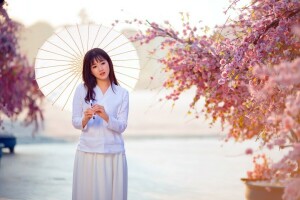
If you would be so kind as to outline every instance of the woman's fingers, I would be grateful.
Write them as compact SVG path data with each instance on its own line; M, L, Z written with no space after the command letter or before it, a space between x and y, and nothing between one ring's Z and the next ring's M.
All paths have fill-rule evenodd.
M105 110L103 106L97 104L92 107L92 108L94 112L105 112Z
M94 115L95 111L94 110L89 108L90 109L88 109L84 111L84 115L86 118L90 118Z

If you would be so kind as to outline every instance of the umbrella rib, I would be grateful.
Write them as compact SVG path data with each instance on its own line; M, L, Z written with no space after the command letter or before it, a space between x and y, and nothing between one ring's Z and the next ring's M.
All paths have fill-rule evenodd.
M69 54L75 58L77 57L71 53L68 51L67 51L64 49L53 43L49 41L45 41L60 49ZM74 50L73 49L73 51L74 51Z
M53 59L41 58L37 58L35 59L42 60L46 60L59 61L72 62L69 60L63 60Z
M49 76L55 74L66 70L70 70L75 68L77 67L71 67L73 68L69 68L58 71L54 72L50 74L47 74L47 75L36 78L35 80Z
M64 109L66 105L69 100L70 97L72 93L75 88L75 87L77 84L80 77L79 75L78 78L76 82L76 84L74 84L73 88L69 95L68 96L68 97L62 109L63 110ZM76 77L75 75L74 79ZM70 82L71 83L73 80Z
M53 92L60 86L61 86L62 83L66 81L66 80L63 81L52 90L45 96L48 96ZM56 100L57 102L57 98L53 103L52 106L55 102ZM72 75L76 72L74 72L70 75ZM74 77L76 77L75 75Z
M118 80L118 82L120 82L125 85L132 89L134 88L130 86L129 85L122 81Z
M120 60L111 60L114 61L127 61L136 60L140 60L138 59L122 59Z
M70 71L66 73L59 77L54 80L53 80L42 86L39 88L41 89L46 86L56 81L62 77L63 77L68 74L72 72L72 71ZM59 85L63 83L64 81L69 79L69 77L70 77L75 73L73 72L73 73L59 84Z
M112 55L109 56L111 57L123 54L135 51L137 50L131 50L129 51L128 51L116 54Z
M83 55L81 51L80 50L80 49L74 39L73 36L72 36L66 26L65 28L67 31L72 40L80 53L80 57L81 56Z
M70 66L70 64L66 64L64 65L55 65L43 67L35 67L35 69L39 69L48 68L59 67L66 66Z
M80 39L81 44L83 53L85 52L82 39L79 29L78 25L77 23L77 28Z
M113 39L104 47L102 48L104 49L110 45L112 43L118 39L122 34L120 33L118 36Z
M54 54L68 58L72 59L74 59L65 55L59 54L48 50L42 49L40 47L40 50L48 52Z
M97 47L99 47L104 40L112 30L112 26L111 28L107 33L105 36L98 45Z
M87 42L87 52L89 49L88 50L89 39L89 32L90 24L88 24L88 29Z
M91 47L93 47L97 37L102 26L102 23L99 27L96 35L93 43Z
M66 41L65 43L65 39L64 41L57 33L55 33L58 38L60 38L60 40L64 42L69 48L73 50L73 51L77 56L81 56L79 55L78 54ZM65 26L65 30L66 29L68 33L69 33L67 29L66 28Z
M68 87L71 82L72 84L72 82L76 77L75 75L73 78L69 83L63 90L59 95L54 101L52 104L53 106L55 103L59 98L65 91ZM69 98L71 94L70 94L68 98L69 100ZM57 87L58 87L58 86L57 85Z
M147 58L156 60L160 60L162 58L149 57L145 57Z
M116 71L115 72L115 73L123 75L136 80L140 80L138 78L130 76L126 74Z
M106 50L107 53L112 51L118 48L119 48L124 45L130 43L130 41L128 41L114 48L107 51Z
M127 68L131 69L142 70L140 68L128 67L124 66L114 65L114 67L123 68Z

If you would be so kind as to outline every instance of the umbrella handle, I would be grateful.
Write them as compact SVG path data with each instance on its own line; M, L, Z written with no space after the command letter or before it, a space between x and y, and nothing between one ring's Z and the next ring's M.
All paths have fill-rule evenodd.
M90 100L90 105L92 109L93 104L92 106L92 100ZM95 119L95 115L93 113L93 119Z

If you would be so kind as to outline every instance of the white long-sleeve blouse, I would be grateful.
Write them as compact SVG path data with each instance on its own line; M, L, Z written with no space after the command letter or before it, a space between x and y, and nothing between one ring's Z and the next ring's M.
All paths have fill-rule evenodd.
M82 127L82 120L84 116L84 111L91 106L90 102L85 102L84 98L86 97L87 90L83 84L80 84L76 89L73 101L72 119L72 123L75 128L82 130L77 147L78 150L86 152L101 153L114 153L125 152L124 144L124 140L122 134L125 130L127 126L128 113L129 107L129 96L128 91L120 86L113 84L108 88L104 95L101 90L97 85L94 89L95 93L95 99L91 104L98 104L104 106L105 110L109 117L108 123L100 117L96 115L88 121L85 127Z

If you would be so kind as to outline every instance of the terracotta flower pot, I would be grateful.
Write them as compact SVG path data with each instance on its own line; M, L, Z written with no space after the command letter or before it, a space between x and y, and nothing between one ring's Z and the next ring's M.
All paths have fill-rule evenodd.
M284 186L282 185L278 185L271 183L268 181L255 181L246 179L242 179L242 180L245 184L246 189L245 192L245 199L248 200L282 200L282 196L284 191Z

